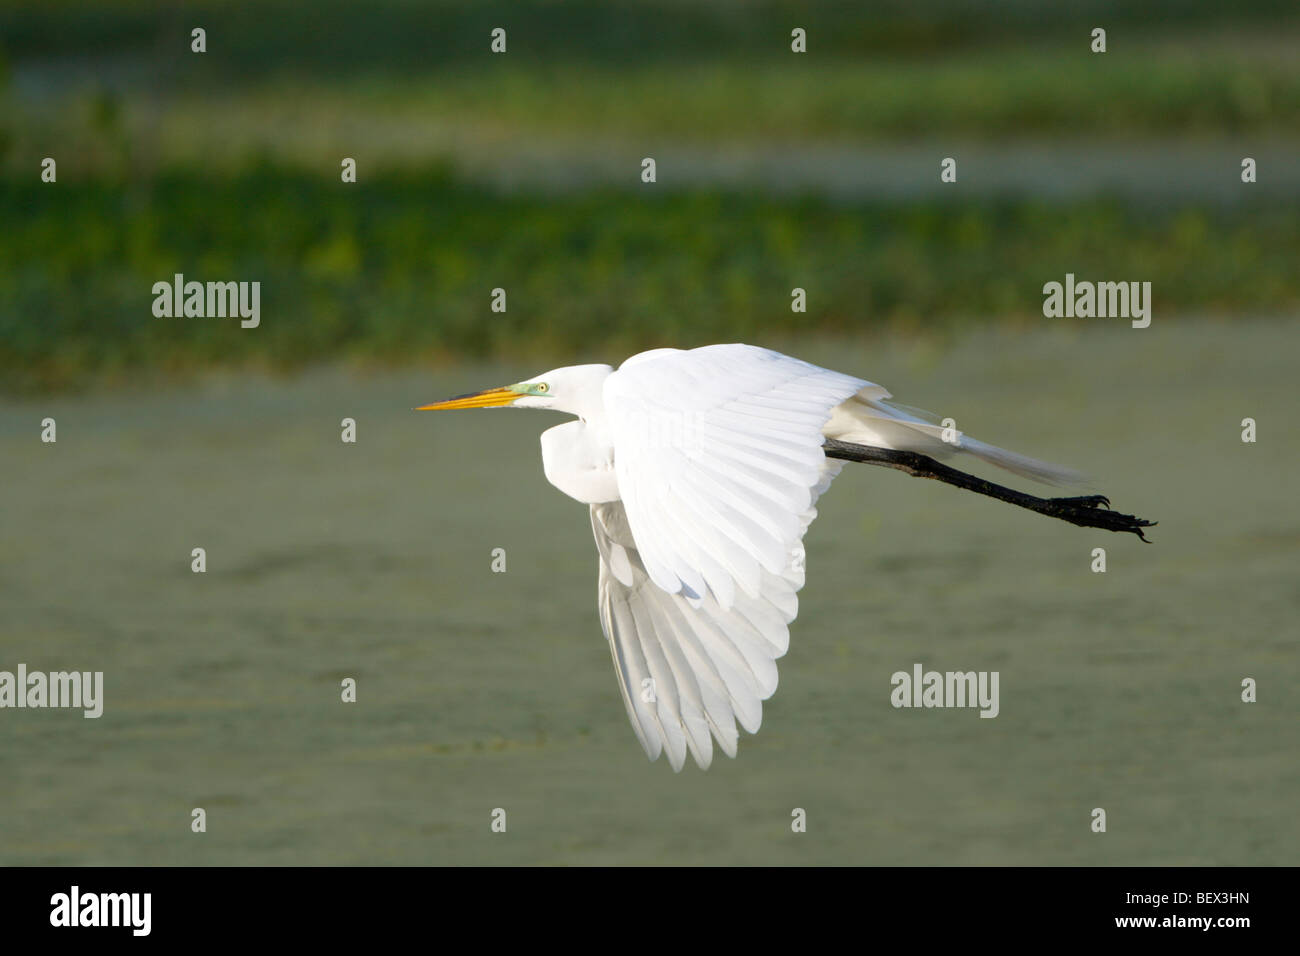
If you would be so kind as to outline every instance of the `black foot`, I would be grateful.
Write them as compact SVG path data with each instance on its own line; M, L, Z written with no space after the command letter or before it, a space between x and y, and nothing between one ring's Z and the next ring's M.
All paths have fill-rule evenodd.
M1099 495L1047 499L1040 511L1081 526L1098 528L1111 531L1134 533L1145 543L1150 543L1143 533L1142 528L1153 527L1156 523L1110 510L1109 498Z

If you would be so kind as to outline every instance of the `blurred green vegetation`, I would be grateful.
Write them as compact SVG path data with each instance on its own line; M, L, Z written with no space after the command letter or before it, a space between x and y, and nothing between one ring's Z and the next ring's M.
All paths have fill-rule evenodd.
M485 140L496 149L511 135L690 140L760 139L772 146L894 137L980 137L1293 134L1300 128L1300 16L1291 4L1257 3L1225 10L1201 3L1143 5L1014 3L989 11L953 0L871 9L833 4L807 11L781 4L538 4L455 7L383 2L359 16L353 4L229 3L182 12L119 0L86 5L20 5L0 13L0 56L20 65L26 102L12 100L10 162L52 140L85 146L84 99L107 96L120 100L121 121L163 164L176 156L226 166L252 146L315 163L333 139L370 144L391 124L406 126L408 143ZM1108 26L1110 52L1100 57L1089 52L1089 30L1100 21ZM788 49L791 23L809 30L810 54L796 57ZM510 31L507 56L488 53L489 30L504 23ZM208 52L189 53L189 29L198 23L208 31ZM403 152L381 144L379 160L401 159Z
M6 48L32 54L100 57L110 50L158 52L199 25L221 41L212 43L203 69L248 78L288 71L329 75L375 69L402 71L479 59L491 29L505 26L513 40L511 55L546 63L558 60L617 63L715 57L722 54L759 58L787 53L791 28L807 29L812 51L832 57L947 54L970 48L1060 39L1101 26L1116 33L1196 31L1219 35L1226 26L1275 25L1277 18L1297 15L1292 0L1248 0L1230 5L1214 0L1151 0L1138 4L1115 0L1004 0L992 6L967 0L821 0L813 5L797 0L540 0L373 0L361 6L350 0L199 0L176 5L137 0L12 0L0 9L0 35Z
M1064 276L1148 280L1154 283L1156 322L1186 310L1270 310L1300 302L1300 221L1285 204L1161 211L1093 201L1062 205L1015 201L849 204L704 191L655 194L601 191L560 198L503 194L465 184L446 171L398 174L348 187L265 163L230 179L211 180L199 172L164 174L145 187L110 182L66 183L55 189L6 188L0 195L0 257L14 265L0 275L0 375L9 391L65 387L147 365L175 372L198 365L255 362L289 368L335 356L393 361L450 356L603 355L666 344L681 346L815 329L822 332L929 329L990 314L1041 321L1041 283ZM178 272L193 280L261 280L261 328L243 331L235 319L153 318L151 286ZM808 313L792 313L789 294L796 285L810 290ZM490 312L490 291L507 289L508 312Z
M1188 155L1218 163L1268 142L1283 156L1300 133L1300 19L1292 3L1112 2L974 4L951 0L875 4L555 2L473 4L275 0L162 5L135 0L21 0L0 10L0 392L17 393L183 374L212 365L298 366L337 358L384 362L473 357L613 357L638 348L806 332L943 331L978 322L1041 319L1041 284L1065 274L1153 281L1157 322L1183 311L1279 314L1299 302L1300 218L1295 198L1276 190L1252 203L1192 193L1182 203L1103 195L1044 202L1027 185L1018 196L893 195L887 174L876 178L868 201L792 195L780 187L782 154L823 157L826 164L865 163L855 148L931 142L1055 144L1048 179L1076 145L1113 144L1098 162L1120 162L1143 143L1188 143ZM587 168L636 168L640 157L684 144L705 155L772 164L744 189L686 177L651 191L582 180ZM151 286L179 272L199 281L261 281L263 326L252 332L227 319L154 319ZM58 157L58 185L41 184L36 173L44 156ZM360 183L339 183L339 157L358 157ZM492 27L509 29L508 56L487 52ZM792 26L808 29L810 55L789 54ZM1092 26L1108 28L1110 53L1087 52ZM792 287L809 289L809 312L790 313ZM189 53L189 30L207 29L208 53ZM489 292L506 288L509 312L490 313Z

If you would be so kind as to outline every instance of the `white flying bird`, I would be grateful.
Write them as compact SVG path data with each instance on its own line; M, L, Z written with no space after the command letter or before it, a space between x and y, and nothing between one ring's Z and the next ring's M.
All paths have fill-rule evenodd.
M597 364L559 368L523 382L422 406L419 410L510 406L561 411L578 417L541 434L545 477L559 490L588 506L599 558L598 607L626 709L636 735L652 761L665 751L674 770L681 770L688 751L702 769L711 764L714 743L734 758L739 725L752 734L759 730L763 703L778 687L776 660L785 654L804 576L801 541L816 512L814 505L847 460L868 461L935 478L1081 525L1140 533L1150 523L1105 509L1103 496L1043 499L1012 491L939 464L934 458L962 451L1028 478L1059 484L1078 480L1078 474L973 440L888 401L890 393L878 385L761 348L733 343L689 350L659 349L632 356L617 369Z

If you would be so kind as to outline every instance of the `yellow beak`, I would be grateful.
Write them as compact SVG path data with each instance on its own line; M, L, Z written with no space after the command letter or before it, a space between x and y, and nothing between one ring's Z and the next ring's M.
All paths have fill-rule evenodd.
M509 387L500 387L458 396L442 401L418 407L413 410L446 410L494 407L507 405L521 397L520 393Z

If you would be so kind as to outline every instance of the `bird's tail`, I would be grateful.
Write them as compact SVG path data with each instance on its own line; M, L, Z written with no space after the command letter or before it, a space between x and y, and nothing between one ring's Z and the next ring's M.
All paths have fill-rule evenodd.
M941 459L958 452L964 452L1023 477L1053 485L1080 485L1088 482L1087 476L1077 471L1015 453L977 440L965 435L952 426L947 427L933 414L886 400L883 389L874 386L860 392L835 408L824 429L826 437L859 444L916 452Z

